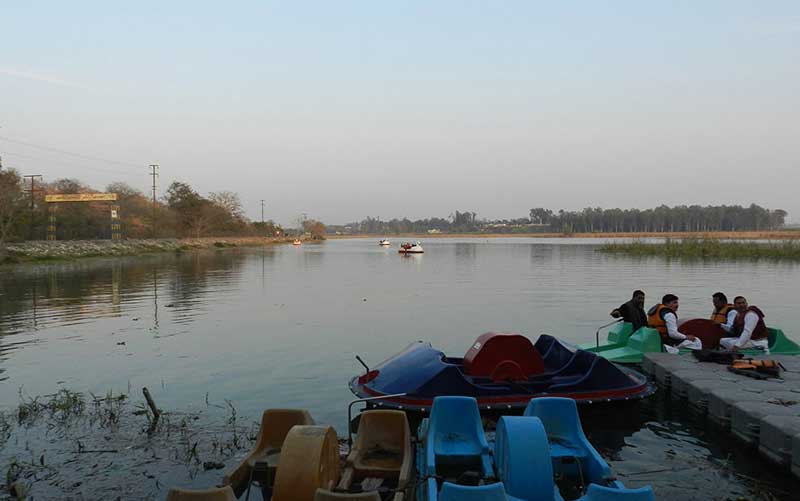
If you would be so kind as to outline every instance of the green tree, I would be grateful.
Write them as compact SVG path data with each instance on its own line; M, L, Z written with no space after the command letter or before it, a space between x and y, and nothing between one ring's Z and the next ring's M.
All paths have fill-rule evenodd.
M19 174L13 169L0 170L0 261L5 257L5 247L7 240L15 236L19 229L20 216L25 206L24 194Z

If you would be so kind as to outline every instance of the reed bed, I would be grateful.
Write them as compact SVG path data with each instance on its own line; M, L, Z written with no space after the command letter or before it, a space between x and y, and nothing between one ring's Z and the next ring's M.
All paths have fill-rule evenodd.
M795 261L800 261L800 242L793 240L786 240L763 242L739 241L725 241L717 239L682 239L678 240L668 239L663 242L657 243L638 241L626 243L607 243L598 248L599 252L632 256L658 256L670 258L709 259L748 259L752 260L761 259Z

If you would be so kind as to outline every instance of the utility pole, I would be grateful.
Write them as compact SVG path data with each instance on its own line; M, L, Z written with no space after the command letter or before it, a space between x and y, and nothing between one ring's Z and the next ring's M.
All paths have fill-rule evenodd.
M264 218L264 214L265 200L261 199L263 200L260 200L261 206L261 218L262 230L264 227L264 222L265 224Z
M30 194L30 212L29 231L29 235L28 239L33 240L34 215L35 203L35 193L43 190L40 188L35 188L35 178L42 178L42 175L25 175L24 178L30 178L30 188L25 190Z
M159 164L150 164L149 166L151 170L150 174L152 178L152 226L151 230L153 239L157 237L156 229L156 218L157 202L156 181L156 177L158 177Z

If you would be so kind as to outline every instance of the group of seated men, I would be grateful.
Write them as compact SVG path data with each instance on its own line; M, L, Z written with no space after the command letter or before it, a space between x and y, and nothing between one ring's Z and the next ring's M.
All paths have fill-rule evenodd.
M744 296L737 296L731 305L723 292L717 292L712 295L713 311L710 319L721 327L725 334L720 340L720 348L727 350L736 351L749 348L756 348L768 351L768 331L764 321L765 314L757 307L749 304ZM702 341L695 336L681 332L678 326L677 317L679 298L673 294L663 295L661 302L655 305L648 312L644 311L645 293L639 289L633 292L632 299L611 312L611 316L632 324L634 332L644 326L658 330L664 345L673 348L683 348L698 349L702 348Z

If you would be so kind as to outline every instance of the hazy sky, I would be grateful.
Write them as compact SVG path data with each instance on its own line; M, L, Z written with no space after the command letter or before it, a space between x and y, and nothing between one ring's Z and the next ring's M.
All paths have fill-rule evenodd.
M800 1L458 1L112 2L104 1L1 2L0 7L0 149L4 165L51 179L73 176L98 187L118 179L144 190L149 188L148 163L161 164L160 193L171 180L187 180L202 193L230 189L239 193L250 217L260 218L259 199L266 199L268 216L286 224L303 212L329 223L347 223L371 215L383 218L445 216L457 209L474 211L484 218L525 217L529 208L652 207L661 204L758 204L787 210L795 222L800 216Z

